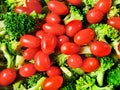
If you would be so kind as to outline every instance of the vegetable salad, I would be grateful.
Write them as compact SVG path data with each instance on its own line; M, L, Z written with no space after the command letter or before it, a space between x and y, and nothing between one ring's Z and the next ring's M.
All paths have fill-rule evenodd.
M0 90L119 90L120 88L120 41L120 0L1 0L0 3Z

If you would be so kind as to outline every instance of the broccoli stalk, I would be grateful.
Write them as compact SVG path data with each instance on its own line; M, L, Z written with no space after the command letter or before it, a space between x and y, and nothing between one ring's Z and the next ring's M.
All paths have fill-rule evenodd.
M3 53L3 54L7 61L7 68L10 68L14 66L14 59L15 57L8 52L6 45L6 43L1 43L0 45L0 49Z
M79 76L81 77L77 80L76 81L76 85L75 83L76 87L76 90L114 90L113 86L111 85L109 85L102 87L97 86L97 84L95 82L96 79L94 77L90 77L90 76L86 74L82 76Z
M43 74L44 73L38 73L26 79L21 80L14 83L13 86L13 90L42 90L42 86L43 82L46 78Z
M73 6L69 6L69 8L70 10L68 15L66 16L65 16L64 20L63 20L65 24L66 24L73 20L81 20L82 21L83 20L83 16L81 12L77 7Z
M107 81L108 85L114 85L112 86L116 87L120 86L120 64L116 64L118 65L115 65L112 69L108 71L107 76Z
M88 74L92 77L96 77L98 85L100 86L104 86L103 85L104 80L103 82L104 78L105 72L110 69L112 69L110 68L114 65L114 61L111 57L107 56L108 57L99 57L98 59L100 62L100 66L96 71L92 72L91 72Z

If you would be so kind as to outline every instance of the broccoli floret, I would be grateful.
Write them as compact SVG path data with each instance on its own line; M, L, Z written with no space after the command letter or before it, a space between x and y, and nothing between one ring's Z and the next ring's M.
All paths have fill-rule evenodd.
M84 15L86 15L89 10L94 7L94 5L99 1L97 0L82 0L82 7Z
M67 16L65 16L64 20L63 20L65 24L66 24L73 20L81 20L82 21L83 20L83 16L81 10L80 12L80 8L79 10L76 6L69 6L69 10L70 8L69 13Z
M18 39L23 35L27 33L29 33L33 32L36 26L36 22L35 19L32 19L34 18L26 14L21 13L17 14L13 12L14 13L8 13L5 17L4 22L5 28L9 36L14 39Z
M119 16L120 16L120 0L112 0L113 3L107 15L107 17L108 19L112 17Z
M3 53L3 54L7 61L7 68L13 67L14 65L14 57L15 59L14 55L11 55L8 51L6 45L6 43L1 43L0 45L0 49Z
M89 27L91 28L95 31L96 35L96 39L100 41L103 41L109 43L115 40L117 39L115 38L118 38L120 34L118 30L114 29L112 26L105 24L101 23L99 24L93 24Z
M97 86L96 82L95 84L96 79L92 77L88 76L90 75L84 74L86 75L80 76L81 77L77 80L76 81L76 85L75 83L76 87L76 90L114 90L113 86L111 84L109 87L109 85L102 87Z
M44 73L38 73L26 79L24 79L14 83L13 86L13 90L42 90L42 85L43 81L47 78L42 74Z
M5 1L10 8L11 9L12 9L17 6L24 6L26 2L26 0L5 0Z
M112 86L116 87L120 86L120 64L116 64L118 65L115 65L112 69L108 71L107 76L107 83L110 85L114 85Z
M100 60L100 65L98 69L96 71L92 72L91 72L88 74L92 77L96 77L98 85L101 86L103 86L104 82L103 84L104 80L105 72L110 69L111 69L111 68L114 64L114 60L109 56L105 57L98 57L99 62Z

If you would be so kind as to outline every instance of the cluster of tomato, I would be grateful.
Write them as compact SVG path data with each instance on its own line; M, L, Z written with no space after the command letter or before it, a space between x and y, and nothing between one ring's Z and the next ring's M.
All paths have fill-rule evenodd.
M57 66L52 65L49 55L53 53L56 49L60 51L61 53L69 55L67 62L68 66L72 68L77 68L81 67L85 72L90 72L96 70L99 66L99 62L95 57L91 57L83 59L79 54L80 51L82 46L86 45L86 44L90 46L90 51L91 51L93 55L101 57L109 55L111 52L111 47L106 43L102 41L96 41L94 40L95 36L95 33L93 29L87 28L83 29L82 26L82 22L79 20L73 20L68 23L65 26L62 22L61 15L64 16L68 14L69 13L69 9L68 8L64 3L59 1L60 0L52 0L48 2L48 8L51 12L46 16L45 20L46 22L42 25L42 30L37 30L36 35L32 35L28 34L24 35L20 38L20 42L21 46L26 47L26 49L23 53L23 55L26 60L29 60L33 59L34 60L34 64L30 63L27 63L22 66L19 70L19 74L23 77L27 77L31 76L37 72L35 71L43 72L41 71L46 71L48 78L46 78L43 84L43 89L48 90L56 90L62 86L63 81L63 77L62 77L60 68ZM88 12L86 16L87 19L90 24L97 23L99 23L102 19L104 15L108 12L111 6L112 2L111 0L99 0L99 1L95 6L95 7ZM0 73L0 77L4 77L0 79L0 83L2 85L8 85L14 81L16 77L16 71L12 69L8 70L7 68L7 70ZM27 10L36 10L36 12L40 13L41 11L41 6L38 2L37 0L26 0L27 2L26 6L15 7L15 11L18 12L21 8L22 12L30 12ZM120 25L118 23L120 19L118 16L116 20L116 18L110 19L107 23L112 26L118 29L120 29ZM73 5L79 5L81 2L81 0L65 0L69 3ZM10 74L5 74L10 77L6 79L3 75L5 72ZM1 83L1 82L2 81L7 81L3 83ZM35 7L38 6L40 7ZM110 23L113 22L115 23Z

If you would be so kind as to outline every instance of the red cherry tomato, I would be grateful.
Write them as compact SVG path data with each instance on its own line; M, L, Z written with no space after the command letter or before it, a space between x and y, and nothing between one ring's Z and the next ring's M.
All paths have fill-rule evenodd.
M14 81L16 78L16 71L15 70L11 68L6 68L8 69L3 69L0 73L0 86L7 86L14 82Z
M49 77L52 76L56 76L61 74L61 71L59 67L55 66L51 66L46 72Z
M103 18L104 15L102 11L96 9L93 9L89 10L86 16L88 22L91 24L99 23Z
M46 22L49 23L55 24L56 23L60 23L60 16L54 13L49 13L46 17Z
M113 17L107 20L107 24L110 25L116 29L120 30L120 17Z
M57 35L63 35L65 33L65 29L64 25L58 24L45 23L43 26L43 30L47 33L51 33Z
M67 24L66 23L65 29L66 27L66 35L70 36L68 37L73 37L78 31L82 29L82 22L79 20L72 20L72 21Z
M49 56L41 51L40 51L38 52L37 52L34 58L34 65L36 69L36 70L41 71L45 71L49 69L50 67L50 60Z
M69 10L67 6L62 2L58 1L56 1L52 0L54 1L49 1L48 4L48 9L54 13L55 13L59 15L64 15L68 14Z
M28 7L18 6L14 8L14 11L17 13L27 13L28 15L32 12L31 11Z
M29 77L35 74L36 72L36 70L33 64L31 63L27 63L23 65L19 70L19 74L23 77Z
M35 11L36 13L40 13L42 11L42 7L39 1L37 0L26 0L26 5L31 11Z
M20 38L20 42L21 46L32 48L35 48L40 46L41 42L41 40L39 38L32 35L24 35Z
M111 49L110 45L102 41L95 41L91 43L90 48L90 49L92 53L93 54L97 56L102 57L109 55L111 53Z
M61 76L52 76L54 77L49 77L45 79L42 86L43 90L57 90L62 86L63 82L63 77Z
M23 56L26 60L30 60L34 58L35 54L40 50L39 46L38 48L28 48L23 52Z
M98 9L102 11L103 13L107 13L109 11L112 4L112 0L99 0L95 6L93 7L96 9Z
M74 37L74 42L79 45L81 46L87 44L94 38L95 34L94 30L90 29L91 28L87 28L85 29L84 29L76 33Z
M81 67L82 63L82 59L80 55L76 54L72 54L74 55L70 55L68 58L67 62L69 67L73 68L77 68Z
M58 39L57 46L60 48L62 44L69 41L69 37L65 35L61 35L57 37L59 38Z
M57 37L55 35L51 34L49 34L49 33L45 35L41 41L41 49L44 53L49 54L53 53L55 48L57 44Z
M85 59L84 58L83 63L81 67L82 68L84 72L91 72L96 70L99 66L99 60L93 57L90 57Z
M74 54L80 51L80 47L76 44L72 42L66 42L62 44L60 49L62 53L67 54Z
M45 36L46 32L44 30L40 30L36 32L36 37L37 37L41 39Z
M82 0L67 0L68 3L73 5L77 5L76 6L81 4Z

